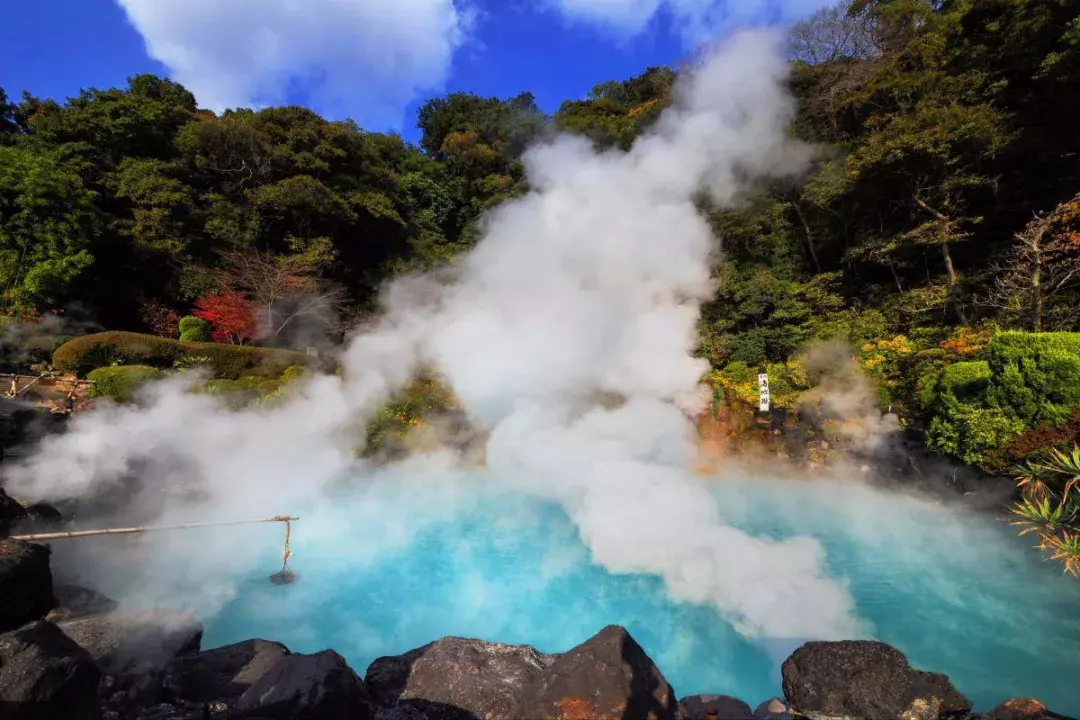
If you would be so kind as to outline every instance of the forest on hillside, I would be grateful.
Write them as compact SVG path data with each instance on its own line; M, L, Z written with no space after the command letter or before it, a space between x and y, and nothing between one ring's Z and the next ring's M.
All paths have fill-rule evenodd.
M880 403L926 435L930 447L996 473L1051 449L1070 451L1080 427L1080 234L1080 0L854 0L819 12L789 30L790 86L799 107L791 132L823 148L811 172L797 181L768 188L733 211L705 207L724 251L715 268L718 291L702 318L700 351L713 365L712 381L733 397L756 395L756 372L768 369L777 407L792 406L813 381L799 357L812 341L839 337L853 345L863 369L876 380ZM627 148L669 105L679 68L652 67L633 79L604 82L546 117L528 91L506 100L459 93L430 100L418 111L419 145L293 106L209 113L181 84L153 76L134 76L125 89L89 89L62 103L25 93L17 100L0 90L0 301L7 328L63 316L71 326L141 332L176 338L182 316L208 318L218 342L293 347L311 343L311 327L331 335L374 308L379 286L392 276L452 261L476 242L485 210L527 191L521 155L532 142L559 132L585 135L601 148Z

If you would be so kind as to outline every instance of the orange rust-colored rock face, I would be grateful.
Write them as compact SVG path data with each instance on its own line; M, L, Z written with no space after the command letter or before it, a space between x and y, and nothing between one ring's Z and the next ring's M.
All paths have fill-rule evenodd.
M608 717L594 709L592 703L582 698L567 697L554 702L558 710L557 720L597 720Z
M995 720L1042 720L1047 717L1049 712L1046 706L1037 700L1029 698L1017 698L1004 701L988 715Z

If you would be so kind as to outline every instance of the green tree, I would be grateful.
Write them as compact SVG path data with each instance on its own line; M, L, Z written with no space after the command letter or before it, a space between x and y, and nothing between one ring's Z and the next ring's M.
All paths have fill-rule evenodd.
M94 206L95 194L85 187L76 169L56 153L43 153L22 147L0 146L0 281L3 285L4 303L8 309L41 310L53 308L80 297L75 282L93 265L92 245L100 229L99 214Z

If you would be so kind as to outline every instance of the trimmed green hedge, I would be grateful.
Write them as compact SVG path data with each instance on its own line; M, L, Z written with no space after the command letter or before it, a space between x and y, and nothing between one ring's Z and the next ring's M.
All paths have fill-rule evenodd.
M129 402L133 400L135 388L145 383L163 377L167 374L159 369L143 365L116 366L97 368L89 373L87 377L92 383L89 395L94 398L109 398L119 402Z
M1020 419L1029 427L1041 422L1058 423L1066 421L1080 404L1080 333L1041 333L1007 332L995 337L991 342L989 365L992 375L992 382L987 394L987 401Z
M939 372L932 372L921 378L917 386L920 401L925 409L930 410L957 403L983 403L990 384L992 374L988 361L967 361L949 364Z
M53 365L57 370L85 375L96 368L102 368L116 362L137 364L162 369L171 369L178 360L201 357L206 358L216 377L233 379L246 375L260 375L266 378L279 377L286 368L292 365L306 365L310 360L305 354L293 351L247 346L184 342L155 336L119 331L112 331L77 337L60 346L53 354Z

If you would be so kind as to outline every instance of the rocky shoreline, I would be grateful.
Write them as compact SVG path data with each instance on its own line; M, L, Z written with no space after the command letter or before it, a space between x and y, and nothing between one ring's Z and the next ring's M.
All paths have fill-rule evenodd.
M782 664L783 694L755 708L724 694L679 697L657 666L623 627L610 626L568 651L550 656L529 648L448 636L404 654L376 659L361 677L338 652L294 653L280 643L258 638L204 651L201 647L203 627L196 617L180 612L125 612L94 590L53 584L49 548L8 537L0 540L0 717L4 720L661 720L832 720L836 719L897 720L1067 720L1031 699L1012 699L985 715L972 715L971 704L945 675L913 669L900 651L882 643L869 641L809 642L800 647Z

